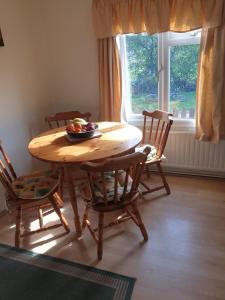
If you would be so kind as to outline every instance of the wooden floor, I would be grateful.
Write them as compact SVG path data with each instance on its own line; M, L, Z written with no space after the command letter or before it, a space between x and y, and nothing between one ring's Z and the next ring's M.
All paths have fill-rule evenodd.
M109 229L105 233L103 260L99 264L96 260L96 244L87 230L82 239L78 241L75 239L71 208L68 202L65 206L64 212L69 221L72 231L69 235L60 236L63 232L62 228L57 230L36 235L29 239L24 240L22 247L46 254L63 258L130 276L136 277L137 279L132 299L143 300L208 300L225 299L225 181L220 180L189 177L167 176L172 192L170 196L165 195L163 191L152 194L139 201L141 212L149 234L149 239L148 243L143 243L141 235L136 226L129 221ZM15 222L13 214L0 217L0 242L13 245L14 239ZM46 217L52 222L56 219L54 214L50 214ZM33 220L31 227L35 228L37 221ZM154 176L151 182L157 182L158 178ZM56 240L54 235L59 236ZM93 220L95 215L91 215Z

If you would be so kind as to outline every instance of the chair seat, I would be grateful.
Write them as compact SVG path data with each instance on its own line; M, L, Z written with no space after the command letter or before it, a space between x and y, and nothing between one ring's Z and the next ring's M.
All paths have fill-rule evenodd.
M26 200L36 200L45 198L52 191L57 187L58 183L58 174L50 170L46 171L40 171L27 175L16 178L17 179L12 182L12 188L18 198Z
M105 173L105 181L106 193L108 201L108 203L113 203L114 201L114 183L115 181L114 176L114 172L109 172ZM94 187L96 198L96 203L92 203L93 207L101 206L104 202L104 198L102 180L100 177L96 177L95 179L94 177ZM122 197L124 188L125 180L125 172L121 171L119 172L118 181L118 203L117 205L121 202L122 205L123 201ZM90 193L85 192L85 188L88 183L86 181L85 183L81 183L80 187L80 191L82 198L86 201L91 201L90 194ZM128 180L128 184L127 189L130 190L132 182L132 180L129 176Z
M129 196L122 201L118 201L117 203L114 203L113 200L108 202L107 206L106 204L105 206L104 202L97 202L96 204L92 205L92 207L95 211L102 212L112 211L116 211L119 209L123 209L129 205L133 202L136 201L140 194L138 192L135 193L131 196L133 197Z
M149 144L142 144L138 145L135 149L135 152L143 152L146 147L147 146L151 148L151 150L148 156L147 157L146 163L150 162L154 162L158 161L162 159L166 159L166 158L163 154L162 157L159 157L157 154L157 149L153 146Z

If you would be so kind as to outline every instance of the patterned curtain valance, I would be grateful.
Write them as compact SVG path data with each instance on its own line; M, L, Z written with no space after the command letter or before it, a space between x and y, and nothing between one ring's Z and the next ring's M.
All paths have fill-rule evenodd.
M92 4L92 8L94 27L98 39L116 36L118 34L147 32L150 34L161 32L171 31L184 32L202 27L209 28L214 28L223 24L223 19L224 0L93 0Z

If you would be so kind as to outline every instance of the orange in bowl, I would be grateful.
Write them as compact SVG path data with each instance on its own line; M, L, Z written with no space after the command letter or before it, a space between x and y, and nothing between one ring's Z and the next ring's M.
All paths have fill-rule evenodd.
M86 138L90 137L94 135L95 131L98 127L98 125L93 123L92 122L93 126L91 127L87 127L87 125L83 125L78 123L73 123L67 126L66 127L67 134L71 137L78 138Z

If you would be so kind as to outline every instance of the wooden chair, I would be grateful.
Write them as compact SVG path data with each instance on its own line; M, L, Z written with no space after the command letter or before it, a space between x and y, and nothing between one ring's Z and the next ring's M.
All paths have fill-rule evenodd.
M138 188L139 182L147 156L150 152L150 148L148 147L141 153L134 153L122 157L109 159L99 163L85 163L80 167L87 172L89 185L87 183L83 183L81 187L81 195L86 202L86 207L84 213L82 225L83 231L87 225L90 232L97 244L97 249L98 259L101 260L103 252L103 229L130 219L139 227L145 241L148 241L148 235L137 207L137 200L139 197L139 192ZM108 212L116 211L118 210L122 210L123 214L121 215L112 222L104 226L104 214ZM91 226L88 216L89 208L91 208L97 212L98 212L98 227L94 229ZM130 175L132 172L132 179Z
M166 189L167 194L170 194L170 189L165 176L162 169L161 164L162 159L166 157L163 154L171 127L173 122L172 114L164 111L157 110L153 112L143 111L144 120L143 133L142 144L136 148L136 151L142 151L147 145L151 147L151 151L145 163L148 177L150 177L150 173L149 168L152 165L156 165L157 169L162 180L162 184L154 188L151 188L141 180L140 183L146 189L143 193L143 195L162 189Z
M71 120L75 118L82 118L89 122L91 117L91 113L89 112L82 113L79 111L71 111L67 112L61 112L57 113L54 115L45 117L45 122L47 122L50 129L57 127L59 128L59 127L68 125L70 121ZM64 171L65 170L61 169L61 180L59 190L60 196L63 197L64 184L66 180L65 179ZM74 180L80 180L84 178L83 174L80 174L80 172L76 170L74 173ZM52 165L52 169L54 170L55 166L56 165Z
M79 111L70 111L68 112L61 112L54 114L56 115L48 116L45 119L46 123L47 122L50 129L57 127L66 126L69 122L71 120L75 118L84 118L88 123L91 117L91 113L90 112L82 113Z
M36 172L25 176L17 177L13 167L0 142L0 153L2 157L0 160L0 182L4 187L8 197L7 198L15 203L17 212L16 220L15 243L16 248L20 246L20 237L24 237L36 233L61 226L68 232L70 231L68 224L60 209L60 205L62 201L58 194L59 180L58 176L50 171L42 172ZM29 231L21 233L21 225L22 211L30 209L37 209L38 211L40 229ZM60 223L53 225L47 227L43 225L43 209L48 207L51 206L58 216L60 220Z

